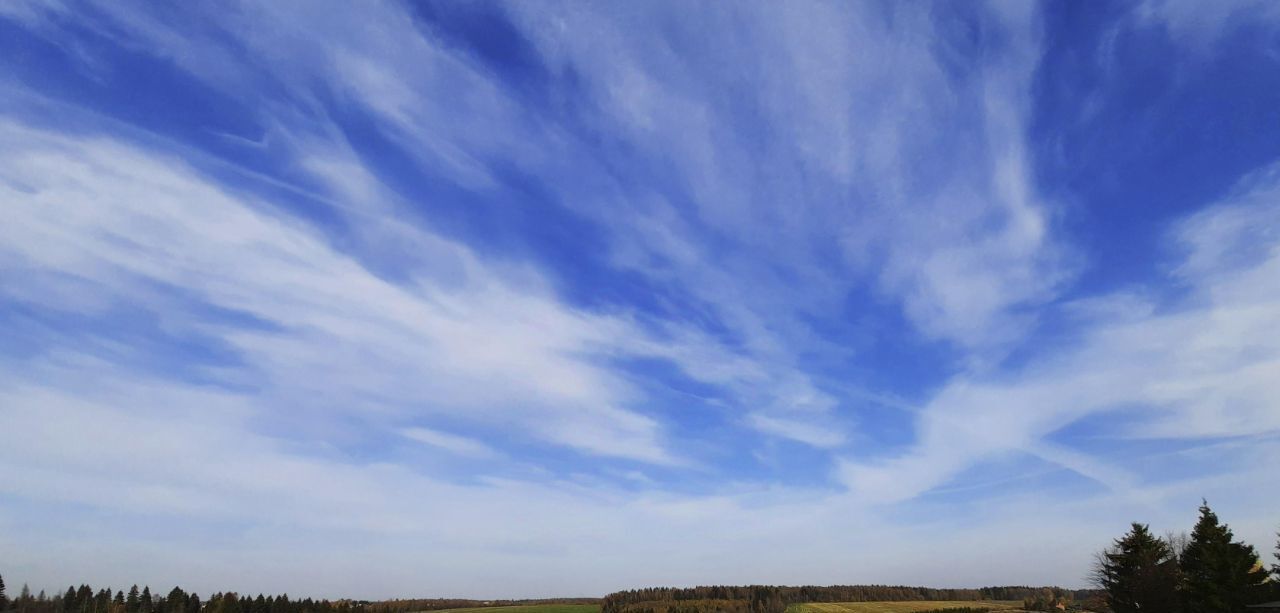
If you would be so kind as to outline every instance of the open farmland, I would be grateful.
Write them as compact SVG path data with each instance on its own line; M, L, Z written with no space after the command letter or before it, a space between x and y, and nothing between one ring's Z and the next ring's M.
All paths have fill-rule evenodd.
M599 613L601 607L597 604L532 604L525 605L460 608L433 611L429 613Z
M982 601L884 601L833 603L814 603L794 605L788 609L788 613L912 613L940 609L969 607L974 608L989 608L993 611L1021 611L1022 602L1018 601L1002 601L984 600Z

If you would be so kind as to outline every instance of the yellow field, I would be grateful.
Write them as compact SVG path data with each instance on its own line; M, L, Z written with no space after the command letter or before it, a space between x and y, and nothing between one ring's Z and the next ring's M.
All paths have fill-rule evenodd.
M983 601L908 601L886 602L813 603L796 605L788 609L788 613L911 613L936 609L971 607L982 607L989 608L993 611L1020 611L1022 603L1018 601L999 601L985 600Z

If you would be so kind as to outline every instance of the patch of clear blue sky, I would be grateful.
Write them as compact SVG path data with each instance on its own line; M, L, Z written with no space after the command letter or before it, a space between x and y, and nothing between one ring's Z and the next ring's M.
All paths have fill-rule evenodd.
M1128 20L1130 7L1122 4L1057 2L1046 5L1046 49L1037 72L1031 140L1035 145L1039 189L1066 203L1065 226L1089 261L1077 284L1077 294L1102 292L1159 279L1170 261L1158 243L1169 222L1226 194L1243 175L1280 157L1280 82L1274 29L1242 18L1204 49L1179 43L1162 23Z

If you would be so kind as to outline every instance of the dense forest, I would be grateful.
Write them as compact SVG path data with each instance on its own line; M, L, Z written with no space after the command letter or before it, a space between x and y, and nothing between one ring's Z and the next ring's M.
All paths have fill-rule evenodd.
M367 603L345 600L336 601L305 599L290 599L289 595L267 596L260 594L255 597L232 592L216 593L204 601L195 593L189 593L176 586L166 594L153 594L148 585L140 590L136 584L127 591L105 588L96 590L88 585L71 586L63 593L48 595L43 590L34 595L25 584L16 597L7 597L2 576L0 579L0 610L21 613L291 613L348 613L364 607Z
M1039 596L1047 590L1081 601L1098 594L1095 590L1074 591L1057 588L1014 586L951 589L904 586L866 585L808 586L756 586L702 586L690 588L649 588L621 591L606 596L602 604L602 613L782 613L790 604L831 602L906 601L955 601L1022 600Z
M428 599L398 599L385 601L292 599L286 594L275 596L252 596L230 592L216 593L204 601L195 593L189 593L176 586L165 595L153 594L149 586L139 589L136 584L126 591L107 588L95 590L87 585L68 587L65 593L49 595L42 591L34 595L25 584L16 597L8 598L2 575L0 577L0 613L404 613L461 608L488 607L540 604L596 604L601 600L593 598L576 598L520 600Z

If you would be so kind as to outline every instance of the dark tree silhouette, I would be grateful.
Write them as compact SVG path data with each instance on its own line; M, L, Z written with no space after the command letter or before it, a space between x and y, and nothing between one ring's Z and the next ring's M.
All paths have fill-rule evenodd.
M185 613L188 604L187 594L179 587L175 586L168 594L165 598L165 606L163 610L167 613ZM191 613L199 613L197 608Z
M1276 549L1273 555L1278 562L1273 566L1273 573L1276 577L1276 581L1280 583L1280 532L1277 532L1277 538ZM0 597L3 597L3 583L0 579Z
M1264 596L1267 573L1253 547L1233 540L1233 533L1227 525L1221 523L1205 502L1200 508L1200 515L1180 564L1184 575L1186 613L1244 613L1250 603Z
M1116 613L1142 613L1157 611L1174 613L1181 610L1178 595L1179 575L1177 561L1167 543L1151 534L1147 526L1135 522L1128 533L1115 541L1112 547L1100 554L1094 570L1094 580L1106 593L1106 603Z

